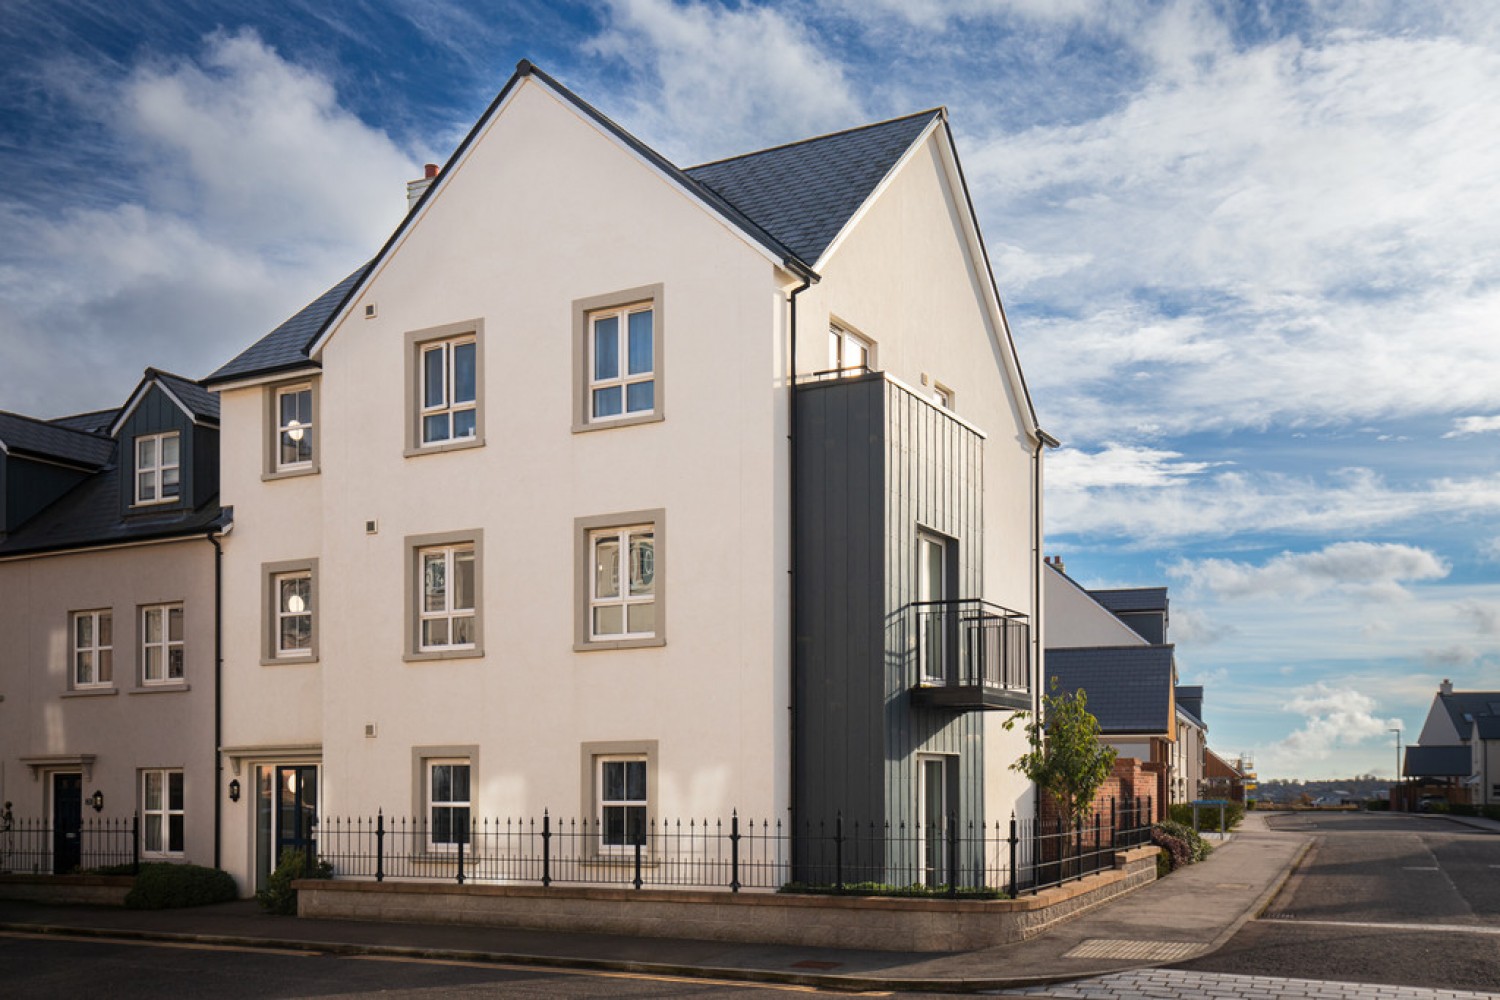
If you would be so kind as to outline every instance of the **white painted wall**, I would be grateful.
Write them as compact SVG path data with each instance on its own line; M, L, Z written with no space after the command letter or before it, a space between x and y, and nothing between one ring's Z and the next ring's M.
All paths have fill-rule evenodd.
M1042 573L1044 594L1047 612L1044 622L1044 645L1049 648L1061 648L1150 645L1146 640L1096 601L1081 587L1051 564L1044 563Z
M1435 695L1417 742L1420 746L1454 746L1468 741L1458 733L1440 695Z

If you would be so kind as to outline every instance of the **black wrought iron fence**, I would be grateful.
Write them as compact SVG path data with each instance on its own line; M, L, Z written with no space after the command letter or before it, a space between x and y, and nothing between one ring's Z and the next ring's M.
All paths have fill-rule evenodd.
M1150 799L1114 802L1079 824L1019 819L989 825L948 820L927 826L833 820L806 824L795 835L786 822L761 820L650 820L630 838L593 820L559 819L544 811L541 818L471 819L466 828L445 823L436 828L419 818L325 818L319 826L317 848L320 858L333 866L335 877L396 880L649 887L773 890L786 888L836 892L889 892L928 895L984 893L1015 896L1076 879L1114 865L1114 851L1149 842Z
M132 816L84 819L76 826L60 826L47 819L14 818L0 828L0 874L67 874L105 868L121 868L128 866L131 873L138 871L140 860L139 817Z

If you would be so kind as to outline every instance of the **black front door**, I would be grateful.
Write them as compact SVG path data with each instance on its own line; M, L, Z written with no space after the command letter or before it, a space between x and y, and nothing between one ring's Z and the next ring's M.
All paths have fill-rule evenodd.
M310 858L315 858L315 838L317 818L317 765L290 765L276 767L275 797L276 863L287 849L293 849L303 853Z
M82 796L82 776L78 773L54 773L52 786L53 874L64 874L72 872L80 866L81 858Z

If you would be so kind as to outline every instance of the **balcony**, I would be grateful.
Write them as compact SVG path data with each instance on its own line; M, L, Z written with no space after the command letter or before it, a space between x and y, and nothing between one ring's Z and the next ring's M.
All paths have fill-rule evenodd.
M1030 659L1030 623L1025 615L977 599L917 602L907 606L915 620L916 647L915 676L911 694L914 704L957 711L986 710L1022 710L1031 708L1032 674Z

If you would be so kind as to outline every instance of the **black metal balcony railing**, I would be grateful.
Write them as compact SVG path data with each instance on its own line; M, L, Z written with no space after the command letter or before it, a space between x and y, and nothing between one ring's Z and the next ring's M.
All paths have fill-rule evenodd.
M977 599L916 602L909 606L914 617L917 643L913 697L932 705L958 709L1028 709L1032 690L1029 620L1023 614Z

